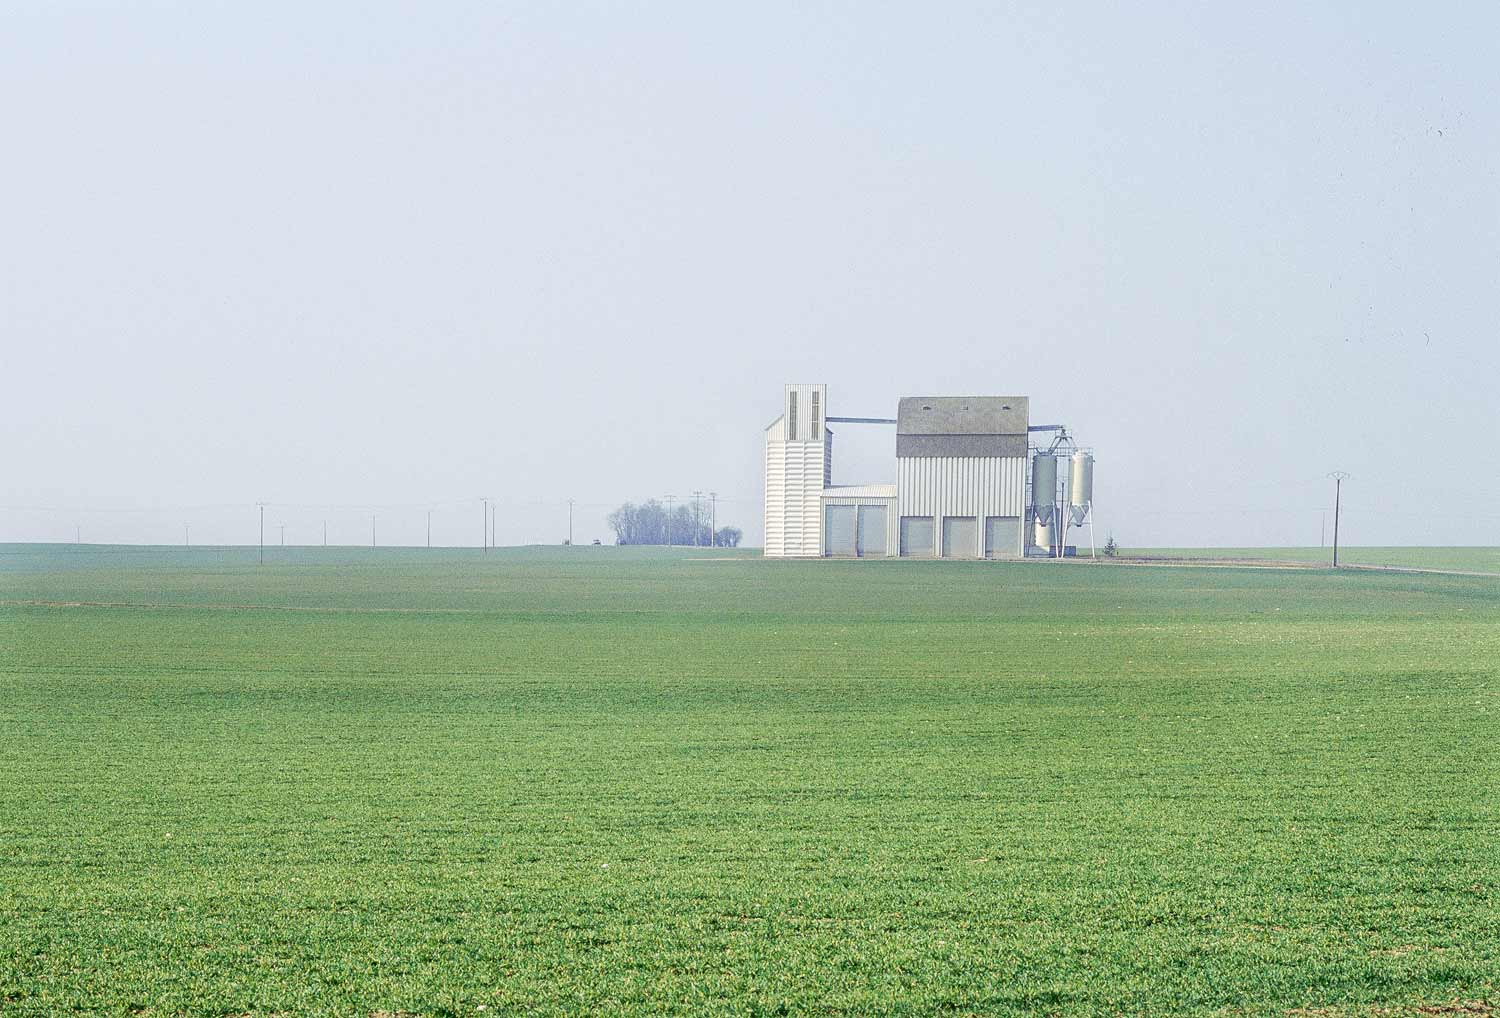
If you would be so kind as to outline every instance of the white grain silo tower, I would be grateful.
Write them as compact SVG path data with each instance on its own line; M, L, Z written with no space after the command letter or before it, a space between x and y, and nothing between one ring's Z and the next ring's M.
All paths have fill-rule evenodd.
M822 555L822 492L831 480L831 441L826 426L827 384L785 384L781 415L765 430L765 554L769 557L817 557Z

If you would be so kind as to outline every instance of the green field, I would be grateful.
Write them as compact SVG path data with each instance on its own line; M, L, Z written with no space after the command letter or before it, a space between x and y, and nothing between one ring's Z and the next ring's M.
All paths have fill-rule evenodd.
M1351 565L1500 573L1500 547L1356 547L1340 547L1340 564ZM1331 548L1293 548L1184 548L1122 549L1121 555L1133 558L1183 560L1263 561L1314 564L1329 563Z
M742 554L605 548L502 551L269 550L264 567L248 551L0 546L0 1014L909 1014L1433 1014L1500 1010L1500 581L1484 577L1345 571L921 562L773 562Z

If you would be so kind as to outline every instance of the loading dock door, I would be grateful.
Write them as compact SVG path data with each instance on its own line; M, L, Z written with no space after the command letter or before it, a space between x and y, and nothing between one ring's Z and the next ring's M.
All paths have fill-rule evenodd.
M886 510L885 506L859 506L858 511L858 552L861 556L874 557L883 557L887 555Z
M848 505L832 505L825 507L825 531L824 554L830 556L855 556L857 552L857 527L856 506Z
M1018 557L1019 553L1020 519L1016 517L993 517L986 517L985 550L986 556L990 558Z
M932 517L909 516L901 518L901 555L911 557L932 557L934 553L934 522Z
M943 557L972 558L977 557L977 534L975 517L943 517Z

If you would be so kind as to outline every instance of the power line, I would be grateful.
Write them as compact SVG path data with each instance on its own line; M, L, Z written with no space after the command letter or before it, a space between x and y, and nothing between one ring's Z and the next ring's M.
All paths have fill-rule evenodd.
M1338 563L1338 551L1341 491L1342 480L1348 479L1350 475L1346 471L1336 470L1329 473L1328 477L1335 479L1336 485L1334 512L1334 520L1332 554L1332 566L1337 569Z

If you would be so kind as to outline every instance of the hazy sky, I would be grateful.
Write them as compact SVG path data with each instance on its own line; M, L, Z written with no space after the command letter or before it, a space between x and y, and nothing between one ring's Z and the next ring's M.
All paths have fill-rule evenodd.
M1500 4L930 4L76 3L9 2L0 13L0 451L0 540L181 541L253 542L257 500L292 542L367 542L372 511L383 543L421 543L429 504L437 543L478 542L481 494L498 497L500 543L561 540L569 496L579 500L577 538L607 537L603 514L621 500L718 490L721 518L760 542L762 429L778 412L783 381L828 381L831 414L893 415L900 394L1029 394L1035 420L1066 422L1096 451L1098 521L1127 545L1317 543L1330 469L1347 469L1350 543L1496 543L1500 504ZM893 435L841 430L836 482L894 480Z

